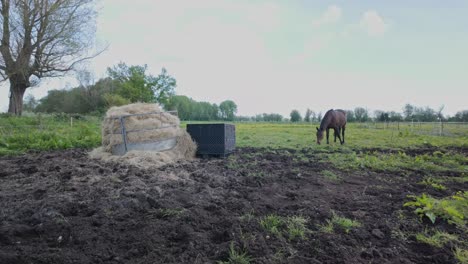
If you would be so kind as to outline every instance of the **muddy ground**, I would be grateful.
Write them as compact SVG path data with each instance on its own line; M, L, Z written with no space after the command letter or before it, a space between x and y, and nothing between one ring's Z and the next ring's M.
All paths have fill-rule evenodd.
M401 207L409 194L432 193L427 187L416 184L425 176L416 172L388 173L364 171L346 172L336 170L311 149L297 150L283 150L240 148L227 159L201 159L173 164L157 169L141 169L121 164L105 163L88 159L86 150L73 150L33 153L17 157L0 157L0 263L214 263L228 260L230 243L239 251L244 250L254 263L455 263L450 244L439 249L417 242L412 234L423 231L427 223L421 223L411 209ZM275 235L267 233L258 222L270 213L285 217L299 215L308 219L306 226L310 231L304 239L289 239L286 234ZM361 225L347 233L343 230L327 233L320 231L320 227L333 213L359 221ZM445 191L446 196L468 186L461 184L451 186ZM452 226L436 223L438 228L453 233L459 232ZM335 181L323 176L325 169L341 178ZM467 234L458 234L463 240Z

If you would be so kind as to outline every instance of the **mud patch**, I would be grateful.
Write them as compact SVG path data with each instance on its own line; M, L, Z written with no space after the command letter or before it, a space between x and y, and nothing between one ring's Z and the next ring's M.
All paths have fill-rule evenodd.
M419 194L421 187L414 178L370 171L348 172L340 171L320 160L320 156L311 149L299 150L241 148L226 159L205 159L179 162L156 169L144 169L117 163L103 163L87 158L86 150L72 150L30 154L19 157L0 158L0 263L212 263L229 258L228 250L231 243L239 250L243 248L256 263L455 263L450 246L438 249L416 242L414 233L423 231L428 225L420 223L411 211L402 207L408 194ZM259 221L271 213L280 217L299 216L307 218L305 239L289 239L286 233L272 235L262 228ZM361 225L347 232L338 229L331 233L322 232L320 228L333 213L358 221ZM458 235L461 240L467 240L466 234L460 233L453 226L438 224L439 228ZM324 177L323 171L337 175L340 180L334 181ZM460 188L467 188L464 182Z

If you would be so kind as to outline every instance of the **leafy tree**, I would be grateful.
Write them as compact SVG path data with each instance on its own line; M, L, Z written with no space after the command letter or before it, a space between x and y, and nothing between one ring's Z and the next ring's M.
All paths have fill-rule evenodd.
M413 118L413 114L414 114L415 107L410 104L406 104L403 109L403 112L405 120L409 121Z
M391 111L389 114L389 121L395 122L398 121L403 121L403 116L401 114L394 111Z
M39 100L40 104L36 107L36 111L39 112L51 113L52 112L64 112L64 108L65 96L66 98L68 92L65 90L49 90L47 96L44 97Z
M163 68L161 73L157 77L146 73L147 69L147 65L139 66L128 66L122 62L117 65L109 68L108 69L108 75L114 80L118 81L119 84L116 93L122 97L127 99L132 103L136 102L157 103L164 104L168 103L169 97L173 95L176 84L176 80L172 77L168 75L166 69Z
M178 111L178 115L181 120L202 120L206 121L211 120L219 120L220 108L216 104L212 104L208 102L198 102L186 96L180 95L175 95L170 97L167 104L166 103L165 109L169 111L176 110Z
M175 95L171 97L170 98L165 106L165 109L169 111L178 111L178 115L181 120L190 120L190 119L193 112L192 106L193 108L193 100L187 97L188 96L179 95Z
M48 92L48 95L40 99L35 112L50 112L79 113L103 113L109 106L120 105L119 103L109 103L118 97L109 97L108 94L115 95L115 91L118 84L117 82L109 78L99 79L95 84L85 87L81 86L68 90L52 90ZM121 102L129 102L128 100L123 98L119 95Z
M322 118L322 112L319 112L317 115L317 122L321 122Z
M306 122L311 122L311 119L312 111L308 108L305 113L304 120Z
M361 107L357 107L354 109L354 113L356 121L362 122L366 122L368 120L369 116L368 110L364 108Z
M268 122L279 122L283 121L283 117L282 115L273 113L269 114L264 113L262 116L263 120L263 121Z
M174 91L177 85L176 80L176 79L168 74L166 69L162 67L161 73L156 77L156 81L155 85L153 89L154 93L155 93L156 101L163 105L167 104L169 100L170 97L174 95Z
M293 122L299 122L303 119L302 118L298 110L292 110L292 112L290 114L290 121Z
M120 106L125 105L130 103L128 99L124 98L121 96L117 94L114 94L108 93L103 95L103 98L105 102L107 107L118 106Z
M233 121L236 113L237 113L237 106L234 102L230 100L227 100L220 103L219 108L221 115L221 117L225 120L229 121Z
M95 0L36 0L32 1L16 0L1 0L1 8L0 12L2 24L0 28L1 39L0 46L0 76L5 80L10 80L10 95L8 112L17 115L21 115L23 110L23 99L26 89L38 83L41 78L62 76L73 68L76 63L95 56L96 55L86 57L86 52L92 44L91 38L94 34L95 14L92 4Z
M34 112L36 107L37 107L38 103L39 103L32 94L30 94L25 98L23 106L23 110L29 112Z
M355 114L354 116L354 111L352 110L346 110L345 113L346 111L347 122L352 122L356 121Z
M450 121L461 122L468 122L468 110L461 110L463 111L458 111L453 117L449 119Z

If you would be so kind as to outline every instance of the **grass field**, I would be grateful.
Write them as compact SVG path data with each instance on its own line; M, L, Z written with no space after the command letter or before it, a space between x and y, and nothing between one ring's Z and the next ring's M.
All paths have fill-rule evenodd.
M265 123L236 123L236 139L238 147L261 147L301 149L310 147L324 152L336 148L344 150L356 150L364 148L378 148L393 149L427 147L440 147L449 146L468 147L468 126L454 127L447 126L444 131L452 136L442 136L425 133L419 133L419 131L432 130L432 125L428 124L426 129L419 127L415 129L402 126L399 130L394 127L390 129L381 129L369 128L360 124L348 124L346 132L346 146L332 143L329 145L323 144L319 146L315 144L315 128L318 124ZM76 148L93 148L99 146L101 141L100 134L100 120L95 117L87 117L78 120L74 119L72 125L68 117L41 116L16 118L12 117L0 117L0 155L16 154L31 150L46 150ZM334 140L331 132L330 141ZM183 127L188 122L183 122Z

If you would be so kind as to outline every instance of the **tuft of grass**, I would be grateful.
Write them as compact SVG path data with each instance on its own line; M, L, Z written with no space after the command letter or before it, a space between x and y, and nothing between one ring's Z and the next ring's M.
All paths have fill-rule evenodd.
M425 243L438 248L442 248L445 244L451 241L457 241L458 239L459 238L455 235L444 232L438 231L437 231L432 235L428 235L427 232L421 233L416 234L416 240L420 242Z
M341 180L341 179L338 175L333 172L329 170L323 170L322 172L321 170L321 174L328 180L333 182L337 182Z
M327 223L323 225L319 225L319 229L321 232L328 233L330 234L334 232L334 227L333 222L329 219L327 219L326 222Z
M358 221L350 219L345 217L339 216L334 212L332 212L332 218L326 220L326 224L324 225L319 226L319 230L326 233L333 233L335 227L339 228L343 230L347 233L349 233L351 229L356 228L354 227L359 227L362 225Z
M160 218L166 218L177 217L181 215L184 211L184 209L182 208L161 208L157 210L157 216Z
M250 264L250 263L252 260L250 256L249 257L247 253L244 248L244 250L236 251L235 247L233 242L230 243L229 254L229 259L226 261L218 261L218 264Z
M429 186L437 190L445 190L446 188L445 186L441 184L442 180L440 179L436 179L431 177L427 177L422 181L418 184Z
M308 220L305 217L301 216L292 216L287 218L286 223L286 227L288 236L290 240L299 239L305 239L305 236L308 231L307 227L305 226Z
M468 250L464 249L463 249L456 247L454 251L453 252L455 258L457 259L458 263L463 264L468 264Z
M280 235L280 229L282 225L283 227L284 222L282 218L281 217L277 215L272 214L270 215L269 215L260 220L260 225L268 232L275 235Z
M255 217L253 209L252 210L246 213L239 217L240 220L244 222L248 222L252 221Z

